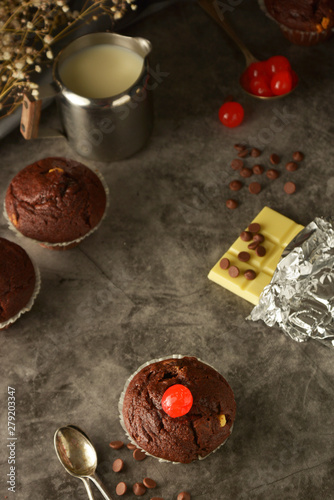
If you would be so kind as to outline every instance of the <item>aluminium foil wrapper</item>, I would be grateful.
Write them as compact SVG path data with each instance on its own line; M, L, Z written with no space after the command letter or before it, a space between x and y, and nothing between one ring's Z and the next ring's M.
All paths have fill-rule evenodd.
M303 342L313 338L334 349L334 218L319 217L306 226L290 243L285 249L274 273L272 280L264 289L260 297L259 304L252 310L250 315L247 319L255 321L262 320L269 326L279 326L283 332L297 342Z

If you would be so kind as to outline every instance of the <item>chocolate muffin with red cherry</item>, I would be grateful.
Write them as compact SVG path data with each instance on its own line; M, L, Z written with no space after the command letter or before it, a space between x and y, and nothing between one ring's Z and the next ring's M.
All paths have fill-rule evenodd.
M121 422L128 435L135 445L154 457L173 462L188 463L207 456L223 444L231 434L232 428L236 413L236 405L232 389L224 377L213 368L194 357L172 357L167 359L150 362L140 369L130 378L125 387L120 402Z

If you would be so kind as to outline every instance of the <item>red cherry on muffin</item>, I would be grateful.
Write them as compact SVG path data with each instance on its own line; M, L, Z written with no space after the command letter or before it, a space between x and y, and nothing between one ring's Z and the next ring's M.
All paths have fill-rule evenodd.
M192 406L193 402L193 397L190 390L185 386L181 384L176 384L169 387L163 394L161 402L163 410L167 413L170 417L175 418L182 416L188 413Z

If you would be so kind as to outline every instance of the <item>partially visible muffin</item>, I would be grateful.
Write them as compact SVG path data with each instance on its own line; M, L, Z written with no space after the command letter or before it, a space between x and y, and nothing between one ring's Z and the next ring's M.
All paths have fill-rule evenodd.
M279 25L283 33L291 42L302 45L312 45L323 41L329 38L333 34L334 20L334 0L261 0L264 4L269 14Z
M107 201L106 190L97 174L81 163L70 159L57 157L49 157L38 161L22 169L12 180L7 190L5 198L5 206L8 218L12 225L25 236L44 243L57 244L76 242L96 228L105 213Z
M7 327L10 323L15 321L22 312L26 312L31 307L36 291L37 279L33 263L24 249L15 243L4 238L0 238L0 329Z
M226 380L215 369L193 357L180 357L151 362L136 373L126 385L125 389L120 401L121 422L129 436L139 448L158 458L173 462L188 463L200 458L204 458L224 443L231 433L236 411L236 405L232 390ZM187 388L193 396L193 402L191 408L186 414L173 418L163 410L162 400L166 390L179 384Z

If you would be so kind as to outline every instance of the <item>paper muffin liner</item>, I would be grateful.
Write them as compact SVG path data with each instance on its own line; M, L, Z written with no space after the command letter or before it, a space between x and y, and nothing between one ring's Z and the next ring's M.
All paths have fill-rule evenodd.
M35 276L35 287L31 297L27 304L15 315L4 322L0 323L0 330L3 330L9 327L16 321L25 313L31 310L36 298L39 293L41 285L41 280L39 268L37 266L30 257L28 254L28 256L34 268Z
M183 465L188 465L181 462L173 461L161 458L151 454L139 446L138 444L132 437L127 430L123 417L123 408L124 398L128 387L131 381L142 369L151 364L169 359L181 359L185 357L193 357L202 363L217 371L213 366L203 361L196 356L176 354L170 355L159 358L153 359L141 365L127 380L125 384L119 400L118 406L119 416L120 423L126 435L130 442L148 456L156 459L160 462L170 463L174 464ZM213 452L214 453L226 443L232 433L234 423L231 424L229 436L216 448L209 453L204 457L198 455L198 460L203 460L210 456Z
M264 0L258 0L259 5L261 9L266 15L269 18L273 21L279 26L281 30L283 35L291 42L298 45L308 46L315 45L319 43L323 42L328 39L332 36L334 32L333 28L325 29L320 32L314 31L304 31L290 28L281 23L274 18L268 11Z
M103 220L105 219L109 205L109 189L107 184L101 172L96 169L91 169L98 177L101 182L105 192L106 196L106 204L104 213L101 218L97 225L95 226L88 232L82 236L72 241L51 243L49 242L43 242L30 237L26 236L17 229L11 221L6 210L6 205L4 200L4 208L3 213L8 225L9 229L13 231L18 237L22 237L27 238L32 241L47 249L60 251L64 250L68 250L73 248L77 246L86 238L96 231L100 226Z

